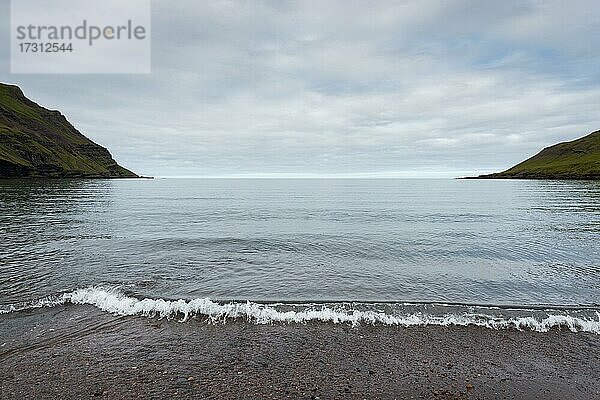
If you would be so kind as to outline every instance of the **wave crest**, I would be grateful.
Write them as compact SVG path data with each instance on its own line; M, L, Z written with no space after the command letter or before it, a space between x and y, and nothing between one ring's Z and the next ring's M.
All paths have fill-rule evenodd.
M344 323L353 325L366 324L376 325L415 326L435 325L440 326L477 326L492 329L513 329L546 332L554 328L566 328L573 332L587 332L600 334L600 312L594 310L595 316L575 316L555 310L546 312L541 315L534 315L533 310L520 310L523 315L509 317L496 315L492 313L473 312L470 307L464 306L462 312L436 313L419 312L391 314L379 311L321 305L304 305L298 309L281 310L281 305L273 304L269 305L250 302L241 302L219 303L206 298L188 300L140 299L122 294L118 290L99 287L90 287L76 290L56 297L42 299L34 302L0 308L0 314L20 311L33 308L52 307L64 304L91 305L110 313L123 316L132 316L136 315L161 318L178 319L183 322L192 317L204 318L213 323L235 320L243 320L258 324L285 323L306 323L312 321L337 324Z

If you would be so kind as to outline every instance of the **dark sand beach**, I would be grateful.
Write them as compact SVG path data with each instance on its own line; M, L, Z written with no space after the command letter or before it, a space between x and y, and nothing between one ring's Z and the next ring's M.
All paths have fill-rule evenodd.
M255 398L350 399L376 398L389 399L419 398L450 399L600 399L600 335L556 330L546 333L510 330L494 330L475 327L428 327L357 326L322 323L258 325L240 321L212 325L195 319L182 322L140 317L117 317L88 306L66 306L0 315L0 395L1 399L146 398L251 399Z

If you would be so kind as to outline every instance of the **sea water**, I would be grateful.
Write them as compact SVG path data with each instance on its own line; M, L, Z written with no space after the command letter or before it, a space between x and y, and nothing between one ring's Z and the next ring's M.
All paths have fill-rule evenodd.
M92 305L112 314L178 319L201 318L211 321L242 320L253 323L302 323L314 320L329 323L411 325L475 325L498 329L511 328L545 331L559 325L574 331L600 332L600 182L498 180L292 179L158 179L150 180L0 180L0 314L15 314L32 308Z

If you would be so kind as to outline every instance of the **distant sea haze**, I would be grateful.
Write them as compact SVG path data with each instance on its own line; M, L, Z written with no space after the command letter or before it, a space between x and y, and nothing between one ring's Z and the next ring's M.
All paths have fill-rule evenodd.
M344 323L427 324L473 324L497 328L514 326L544 331L555 325L571 325L573 330L600 331L598 295L600 284L600 185L596 182L448 180L355 179L160 179L132 180L0 181L0 218L4 239L0 243L4 266L0 271L0 313L16 313L32 307L59 307L67 303L90 304L108 312L125 315L136 314L173 317L242 318L255 322L319 320Z

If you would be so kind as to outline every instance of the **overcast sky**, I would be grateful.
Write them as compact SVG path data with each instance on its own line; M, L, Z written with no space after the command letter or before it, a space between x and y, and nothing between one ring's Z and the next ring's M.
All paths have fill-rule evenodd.
M108 148L120 163L141 174L157 176L314 176L374 176L447 177L502 170L556 142L574 139L600 128L600 9L596 1L271 1L156 1L152 3L152 73L147 75L14 75L9 73L8 31L9 23L8 0L0 0L1 29L0 81L19 84L27 96L46 107L60 110L82 133Z

